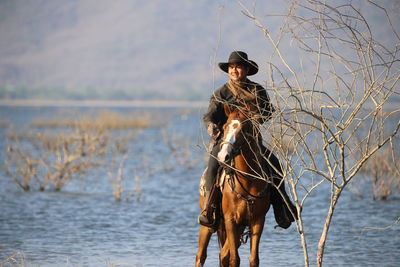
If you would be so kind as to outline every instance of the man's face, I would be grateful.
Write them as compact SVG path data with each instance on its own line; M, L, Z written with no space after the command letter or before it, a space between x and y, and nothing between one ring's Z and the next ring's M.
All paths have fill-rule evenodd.
M228 66L228 72L230 79L236 82L244 81L246 79L248 70L248 67L243 65L244 64L230 63Z

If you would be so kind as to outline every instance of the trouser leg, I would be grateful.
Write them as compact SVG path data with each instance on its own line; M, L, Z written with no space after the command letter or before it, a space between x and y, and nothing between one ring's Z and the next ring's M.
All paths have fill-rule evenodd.
M277 186L278 186L284 190L285 190L284 183L282 180L282 169L280 163L278 159L271 151L266 148L264 153L266 162L268 169L268 173L272 175L273 181L273 183Z
M282 169L279 160L271 151L264 147L264 154L268 172L272 177L274 185L275 185L272 189L271 199L271 203L273 206L276 221L280 227L284 228L288 228L293 220L297 219L296 214L296 209L286 192L284 180L283 182L282 177ZM294 213L295 217L291 214Z
M283 183L281 173L282 175L282 169L278 158L268 149L263 145L262 140L261 134L259 135L258 136L258 140L260 147L260 149L263 153L265 163L265 167L268 174L272 176L273 182L278 187L280 183L282 188L284 188L284 184Z
M206 187L206 191L210 191L212 187L215 182L218 171L219 165L219 163L217 159L217 155L219 151L219 145L215 145L212 150L209 158L207 170L205 178L206 178L205 187Z
M219 145L215 145L212 150L209 159L207 169L205 176L206 182L205 180L206 193L205 204L205 208L199 216L198 218L198 222L203 225L208 227L215 228L216 226L216 219L214 215L215 211L217 207L218 196L219 192L215 185L216 177L218 172L219 164L218 160L216 158L219 151Z

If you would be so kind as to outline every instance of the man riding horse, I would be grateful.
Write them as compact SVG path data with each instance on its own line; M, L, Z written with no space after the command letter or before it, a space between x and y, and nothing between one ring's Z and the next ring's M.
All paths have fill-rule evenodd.
M205 187L206 191L205 208L198 217L199 224L212 228L216 226L215 217L216 207L218 204L217 190L212 190L217 176L220 163L217 158L221 143L222 127L227 122L227 117L224 111L224 104L232 105L240 108L248 109L252 107L249 111L254 114L252 117L256 125L255 129L269 119L274 110L266 91L261 85L249 80L247 76L255 75L258 71L258 66L254 61L250 60L245 52L239 51L235 51L230 54L228 62L219 63L219 67L229 75L230 80L214 92L210 99L209 107L203 118L208 133L212 138L212 147L205 176ZM275 186L271 186L271 202L273 206L275 218L278 225L283 228L288 228L295 219L290 211L297 212L286 193L284 182L281 175L282 171L278 158L262 144L262 137L259 131L256 134L259 141L259 145L264 156L263 164Z

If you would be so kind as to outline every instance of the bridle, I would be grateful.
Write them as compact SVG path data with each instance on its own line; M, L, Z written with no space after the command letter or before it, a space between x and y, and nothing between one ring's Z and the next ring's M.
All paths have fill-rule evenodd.
M231 147L232 147L232 150L234 150L235 146L231 142L224 140L223 140L220 145L220 147L221 149L223 145L226 144ZM248 122L249 121L251 121L251 118L247 118L245 119L239 122L241 123L239 124L243 124L242 125ZM246 135L248 136L251 136L251 134L245 133L241 133ZM222 138L224 138L223 136Z

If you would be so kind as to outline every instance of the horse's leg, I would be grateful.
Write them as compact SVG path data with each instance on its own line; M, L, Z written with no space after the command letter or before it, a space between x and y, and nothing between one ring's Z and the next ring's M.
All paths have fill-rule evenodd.
M221 241L222 247L221 245L220 259L221 263L219 264L222 266L229 266L229 243L227 242L225 242L226 241L226 233L225 228L222 234L223 234L224 237L224 242L222 242ZM238 231L239 236L244 232L245 226L241 226L240 228L239 226L239 233ZM240 243L239 241L238 247L240 247Z
M227 239L225 239L225 241L222 247L221 246L220 255L220 266L225 267L229 266L229 244Z
M226 240L226 233L223 220L221 220L219 228L217 232L219 245L219 246L221 250L224 245Z
M250 230L251 232L250 254L249 261L250 267L258 267L259 265L259 244L260 240L263 230L264 225L265 217L262 217L255 221L251 224Z
M196 267L202 267L207 257L207 249L212 233L209 229L209 228L204 226L200 226L199 234L199 238L198 251L196 255Z
M207 249L212 233L209 229L210 228L200 225L199 235L198 246L198 251L196 255L196 261L195 266L198 267L202 267L204 264L207 257ZM205 204L205 196L200 195L199 202L201 211L202 209L203 211Z
M229 266L232 267L236 267L240 266L240 258L238 252L238 248L240 244L239 229L239 228L233 220L226 220L225 222L225 226L227 235L227 239L224 246L223 251L225 253L220 256L226 256L221 258L221 264L226 263L226 257L230 258L229 259Z

